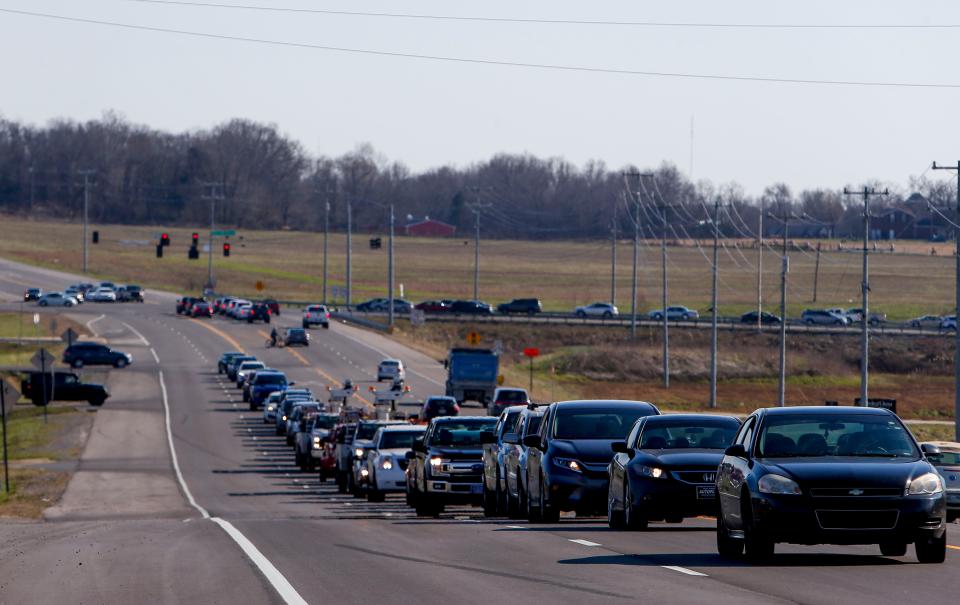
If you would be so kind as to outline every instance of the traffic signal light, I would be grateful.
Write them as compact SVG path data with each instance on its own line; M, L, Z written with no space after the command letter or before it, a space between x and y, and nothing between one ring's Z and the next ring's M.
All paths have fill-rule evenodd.
M163 256L163 245L161 244L157 244L156 249L156 257L158 258L162 258Z
M226 257L230 256L231 247L230 243L225 242L223 245L223 256Z
M193 232L195 233L192 233L192 244L195 248L198 245L199 235L197 232Z
M98 244L99 242L99 231L93 231L92 234L92 243L94 244Z
M160 245L163 246L169 246L170 244L170 237L168 233L163 233L161 234Z

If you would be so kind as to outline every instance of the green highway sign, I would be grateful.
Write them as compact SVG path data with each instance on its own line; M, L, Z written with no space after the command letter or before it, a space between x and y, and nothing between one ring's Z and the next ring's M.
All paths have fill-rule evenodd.
M211 232L213 236L235 236L237 231L233 230L215 230Z

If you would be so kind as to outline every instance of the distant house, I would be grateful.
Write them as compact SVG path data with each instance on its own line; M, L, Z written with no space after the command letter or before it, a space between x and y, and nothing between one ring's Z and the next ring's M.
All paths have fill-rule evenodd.
M404 233L409 236L426 237L451 237L455 235L456 227L452 225L425 216L423 219L410 221L404 227Z
M902 204L884 211L871 221L871 237L875 239L915 239L933 241L944 241L953 233L948 223L943 217L931 211L930 207L926 199L920 193L913 193Z

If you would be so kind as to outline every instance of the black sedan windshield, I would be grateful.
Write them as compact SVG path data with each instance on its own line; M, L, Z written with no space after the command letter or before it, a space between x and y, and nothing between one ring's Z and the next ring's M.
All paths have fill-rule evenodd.
M639 438L639 449L685 449L689 448L712 449L724 449L731 443L739 427L739 423L735 419L724 420L704 418L690 420L663 422L646 425Z
M918 457L918 451L905 427L895 418L884 415L851 414L847 415L829 414L806 414L768 417L763 424L758 442L758 454L762 457L812 457L833 456L856 457Z
M431 438L430 445L466 447L480 447L480 433L484 430L492 430L497 418L486 419L478 419L455 422L446 422L436 427Z
M554 437L558 439L578 440L583 439L614 440L625 439L636 420L641 417L651 415L650 411L632 408L616 409L562 409L558 411L554 425Z

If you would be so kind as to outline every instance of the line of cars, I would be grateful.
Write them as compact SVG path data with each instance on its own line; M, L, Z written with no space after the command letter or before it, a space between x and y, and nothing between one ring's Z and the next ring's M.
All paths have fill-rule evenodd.
M24 302L33 302L42 307L72 307L87 302L144 302L144 289L137 285L118 285L111 282L102 282L98 285L87 283L82 283L69 286L62 291L53 291L45 292L40 288L28 288L24 293L23 298Z
M217 314L234 319L251 323L259 321L269 324L272 316L280 315L280 306L277 301L270 299L258 301L252 301L236 297L219 297L212 301L208 301L205 297L184 296L177 299L175 307L176 314L199 318L210 318Z

